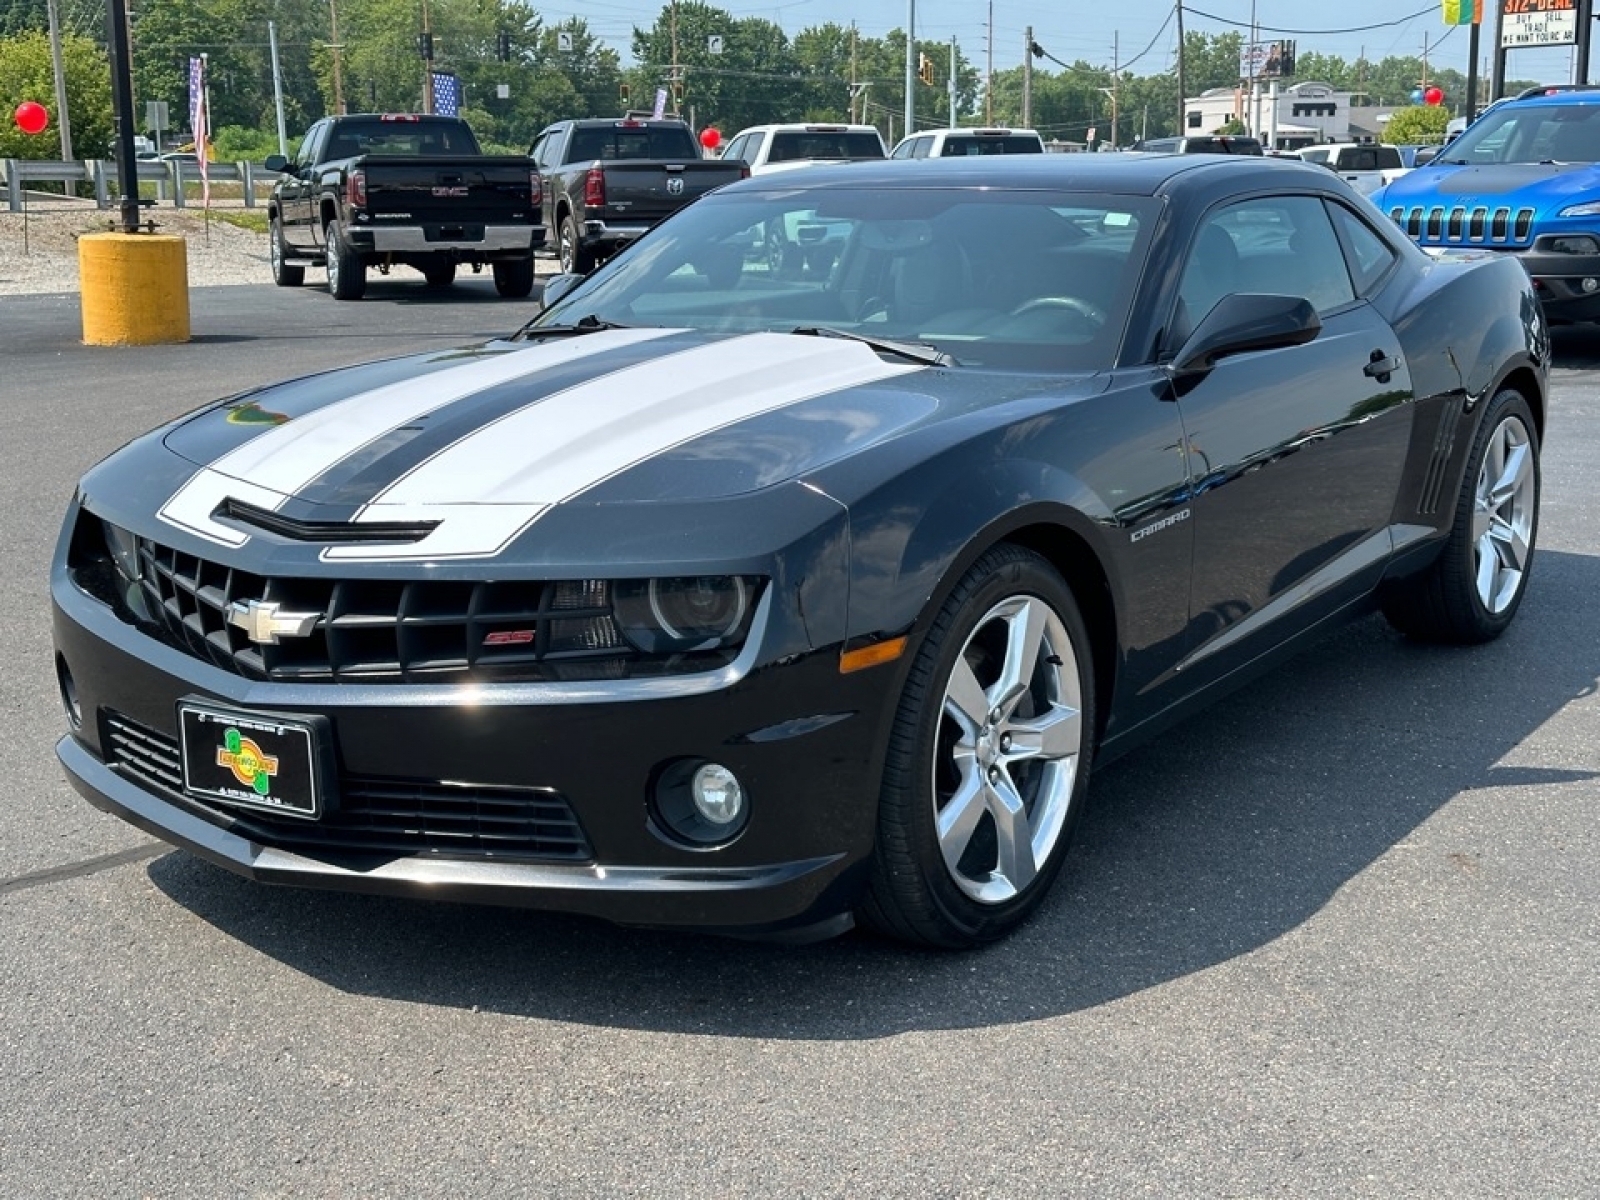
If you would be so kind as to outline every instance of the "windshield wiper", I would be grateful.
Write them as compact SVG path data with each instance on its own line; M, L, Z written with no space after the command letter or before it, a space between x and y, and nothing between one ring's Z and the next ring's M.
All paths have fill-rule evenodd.
M955 358L925 343L906 342L876 338L828 326L802 326L790 330L791 334L849 340L861 343L881 352L890 354L925 365L951 367L959 365Z
M602 319L594 314L589 314L570 324L555 324L544 326L537 326L538 317L521 327L509 340L517 340L523 338L543 337L576 336L600 331L631 328L631 326Z

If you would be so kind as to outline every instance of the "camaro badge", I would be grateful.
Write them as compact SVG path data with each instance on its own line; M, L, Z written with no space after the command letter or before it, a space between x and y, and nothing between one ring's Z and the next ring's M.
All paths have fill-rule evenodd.
M282 638L296 638L310 636L322 614L314 612L285 612L277 602L251 601L233 601L227 612L228 623L242 630L250 641L263 645L277 645Z
M228 727L224 735L224 745L217 750L216 764L227 768L241 784L254 790L259 796L268 796L271 779L277 775L279 762L278 757L265 754L253 739L243 736L236 728Z

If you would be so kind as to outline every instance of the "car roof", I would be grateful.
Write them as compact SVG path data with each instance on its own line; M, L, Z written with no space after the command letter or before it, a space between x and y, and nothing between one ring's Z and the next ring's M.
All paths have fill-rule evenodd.
M1515 98L1498 101L1490 107L1512 106L1519 107L1533 106L1538 107L1562 105L1600 105L1600 88L1587 85L1550 85L1533 94L1523 93Z
M1242 179L1251 172L1265 185L1289 182L1281 172L1298 173L1300 179L1320 185L1331 177L1324 168L1300 160L1247 156L1148 153L1073 154L995 155L932 159L872 160L840 164L820 173L785 173L781 185L771 176L761 176L718 189L718 194L746 191L877 187L976 188L1092 192L1151 196L1166 190L1181 177Z
M816 121L766 124L747 127L738 131L734 136L741 136L748 133L801 131L852 132L879 132L875 126L864 124L853 124L838 122Z

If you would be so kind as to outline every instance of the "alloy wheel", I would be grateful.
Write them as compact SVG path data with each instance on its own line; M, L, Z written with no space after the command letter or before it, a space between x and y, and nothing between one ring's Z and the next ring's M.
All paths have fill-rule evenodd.
M1017 595L997 603L976 624L956 658L944 692L933 769L935 833L944 864L956 885L970 898L987 906L1006 903L1028 888L1063 834L1085 738L1077 660L1065 624L1049 605L1037 596Z
M1474 496L1472 535L1475 584L1478 599L1490 614L1502 613L1514 602L1522 586L1531 553L1535 500L1535 457L1528 430L1519 417L1511 416L1502 421L1490 437L1478 475Z

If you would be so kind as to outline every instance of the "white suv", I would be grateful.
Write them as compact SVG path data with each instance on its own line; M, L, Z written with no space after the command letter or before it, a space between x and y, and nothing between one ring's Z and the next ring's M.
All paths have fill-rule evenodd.
M885 159L886 153L882 138L877 129L869 125L823 124L783 124L752 127L739 132L729 143L721 157L725 160L742 160L754 176L800 167L811 163Z
M1302 160L1327 167L1343 178L1364 195L1370 195L1381 187L1407 173L1400 151L1395 146L1376 144L1330 143L1303 148L1297 152Z
M1001 128L947 128L917 132L907 136L898 143L890 157L896 159L953 157L993 154L1044 153L1041 136L1033 130Z

